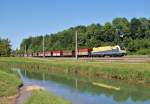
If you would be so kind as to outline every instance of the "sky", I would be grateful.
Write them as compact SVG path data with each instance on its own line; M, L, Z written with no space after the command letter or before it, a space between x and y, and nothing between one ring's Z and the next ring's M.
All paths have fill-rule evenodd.
M131 18L136 17L138 18L143 17L149 18L150 16L150 0L0 0L0 37L3 38L8 38L11 42L13 50L14 49L19 48L21 41L25 38L32 36L42 35L47 34L54 33L79 25L89 25L93 23L98 23L103 24L106 22L111 22L114 18L119 17L125 17L130 20Z

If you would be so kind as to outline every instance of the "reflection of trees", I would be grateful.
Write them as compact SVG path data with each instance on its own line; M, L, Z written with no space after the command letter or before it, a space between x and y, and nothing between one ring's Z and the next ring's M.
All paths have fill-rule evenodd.
M49 80L54 81L58 83L64 84L69 86L73 88L75 88L75 82L76 78L78 80L77 82L78 84L77 89L82 92L88 92L94 95L100 95L102 94L108 96L112 96L115 101L119 102L123 102L127 101L129 97L134 101L145 101L150 99L150 93L147 93L150 91L150 87L142 85L129 84L121 81L109 81L99 80L99 82L106 83L110 85L117 86L119 87L120 85L121 90L117 91L109 89L103 88L96 86L93 85L89 82L87 82L81 78L59 74L45 73L45 80ZM41 72L27 71L27 73L28 77L34 79L43 80L43 73Z
M43 80L42 79L42 74L40 73L35 72L31 71L30 72L26 70L27 77L31 79ZM25 70L21 70L21 72L25 78Z
M78 79L78 90L84 92L84 91L89 92L95 95L98 95L103 94L107 96L111 96L113 97L115 101L120 102L125 102L129 97L134 101L142 101L149 100L150 98L150 93L147 93L150 91L150 87L142 85L129 84L125 82L121 81L105 80L98 79L97 81L101 83L102 83L119 87L120 85L121 89L120 91L116 91L103 88L97 86L93 86L90 82L94 82L92 81L96 79L86 78L85 78L81 76L71 76L64 74L63 75L58 73L54 70L54 72L56 74L50 74L53 73L51 70L51 72L47 69L50 67L46 65L38 64L38 65L33 63L29 64L23 64L23 63L18 66L23 69L27 69L28 71L27 70L28 77L34 79L43 80L43 74L42 76L43 71L45 74L45 78L46 80L50 80L63 84L65 84L73 88L75 88L75 79ZM18 64L16 65L17 67L18 65ZM43 69L42 71L40 70Z
M78 87L77 87L79 91L84 92L88 92L94 95L101 95L103 94L107 96L112 96L115 101L120 102L124 102L129 98L130 98L134 101L145 101L150 99L150 95L149 90L150 92L150 86L146 86L137 84L129 84L123 81L119 80L120 81L114 80L105 80L99 79L97 80L98 82L106 84L111 85L118 87L120 86L121 90L120 91L116 91L92 85L93 84L89 83L95 81L95 79L85 78L81 76L71 76L64 74L59 74L54 71L56 73L54 74L48 70L49 66L48 65L36 64L32 63L28 64L22 63L20 61L20 64L15 63L15 62L12 64L0 62L0 68L3 69L8 69L11 67L19 67L22 69L27 69L27 71L26 72L29 78L34 79L43 80L43 71L45 74L45 79L47 80L51 80L56 82L59 83L67 85L73 88L75 88L75 81L77 78ZM21 70L22 73L24 73L24 70ZM43 69L42 71L40 70Z

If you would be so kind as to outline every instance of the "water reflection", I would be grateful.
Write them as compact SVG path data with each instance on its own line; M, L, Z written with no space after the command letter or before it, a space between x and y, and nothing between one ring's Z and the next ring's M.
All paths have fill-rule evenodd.
M121 90L117 91L112 89L105 88L91 84L93 83L80 79L81 78L72 77L65 75L61 75L49 73L31 72L30 72L26 70L17 70L23 81L26 84L30 83L31 84L35 84L40 85L44 87L55 94L69 100L74 104L119 104L150 104L150 95L149 90L150 92L150 88L149 86L139 85L130 84L119 81L109 81L109 84L107 81L101 80L99 80L103 83L106 83L110 85L114 85L120 87Z

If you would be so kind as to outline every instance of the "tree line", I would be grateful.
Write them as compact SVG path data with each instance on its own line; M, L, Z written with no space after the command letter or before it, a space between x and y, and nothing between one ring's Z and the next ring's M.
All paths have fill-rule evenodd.
M78 46L79 48L83 47L90 48L101 46L112 45L120 45L125 46L125 47L129 54L150 54L150 19L146 18L133 18L129 21L125 17L121 18L119 17L114 19L113 18L112 22L107 22L103 25L98 23L99 24L92 24L87 26L79 25L81 26L72 27L63 31L53 34L46 34L44 35L45 43L45 50L74 50L75 48L75 32L78 31ZM41 34L41 36L31 37L24 39L23 40L20 46L20 52L23 53L25 52L25 48L28 53L33 52L42 51L42 47L43 37Z
M8 39L4 39L0 38L0 56L10 56L11 54L11 48L10 41Z

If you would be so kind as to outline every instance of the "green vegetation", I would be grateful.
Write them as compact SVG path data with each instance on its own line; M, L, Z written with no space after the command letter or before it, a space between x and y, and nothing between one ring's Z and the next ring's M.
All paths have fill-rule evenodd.
M33 91L33 94L32 95L25 104L72 104L62 98L56 96L46 91Z
M149 82L150 80L150 64L148 63L118 63L120 62L105 63L93 61L71 61L63 60L65 61L57 60L40 60L25 58L0 58L0 64L2 68L2 65L7 63L8 65L13 64L13 66L18 67L25 67L28 69L26 70L31 70L40 72L62 73L60 74L62 74L79 76L87 78L93 78L100 79L98 78L111 79L115 79L133 81L140 81Z
M125 46L127 51L131 54L140 54L144 55L146 54L150 54L150 19L144 18L132 18L131 21L129 21L125 18L116 18L111 22L113 23L108 22L103 25L99 24L94 24L87 26L82 26L72 27L68 29L61 32L59 32L55 34L46 34L45 37L45 49L48 50L74 50L75 48L75 31L78 31L78 46L83 48L84 47L93 48L93 47L109 45L114 45L118 44L122 46ZM42 43L43 37L41 36L37 36L39 37L30 37L26 39L23 40L20 46L20 50L21 49L18 53L24 53L25 47L26 47L28 53L33 52L42 51ZM121 35L125 35L124 36L122 39ZM122 43L123 41L124 45Z
M0 37L0 56L10 56L11 52L11 48L10 41L7 39L1 39Z
M21 83L21 81L18 77L17 75L10 73L5 72L0 70L0 97L6 96L4 97L9 96L11 96L16 94L18 87Z
M140 49L135 53L138 54L146 55L150 54L150 49Z

